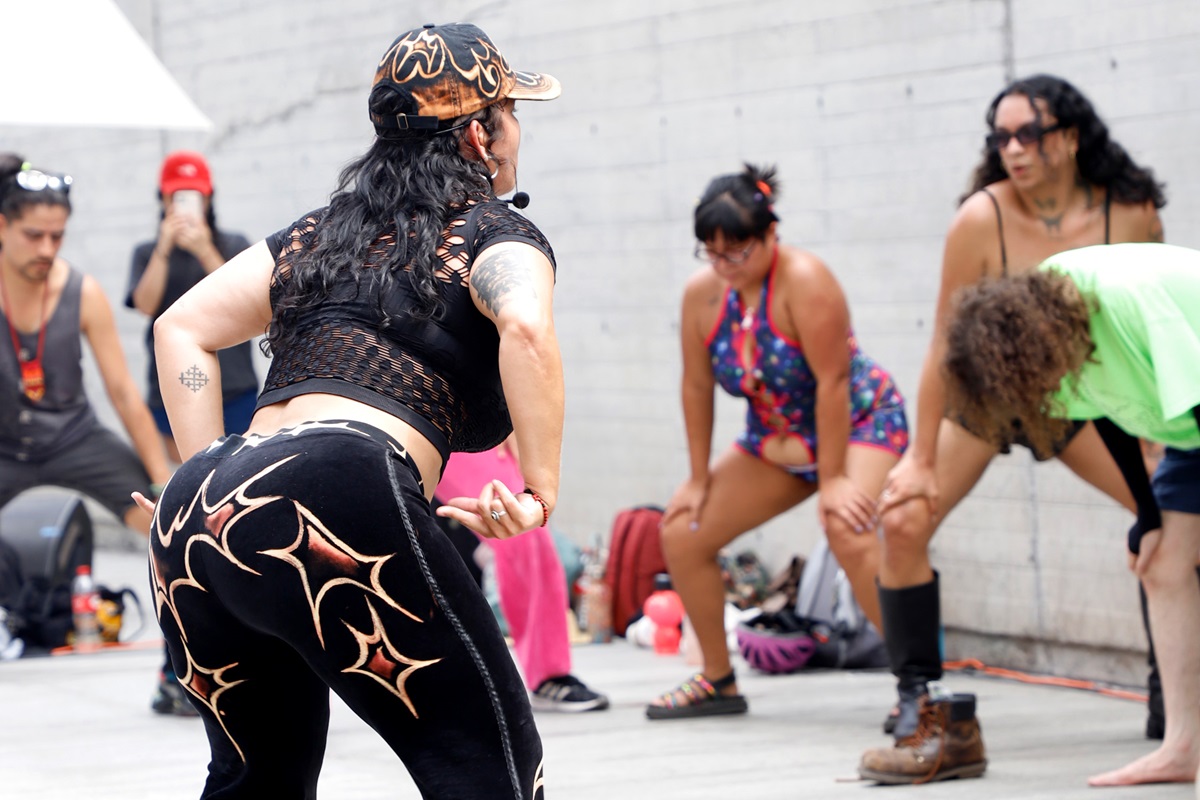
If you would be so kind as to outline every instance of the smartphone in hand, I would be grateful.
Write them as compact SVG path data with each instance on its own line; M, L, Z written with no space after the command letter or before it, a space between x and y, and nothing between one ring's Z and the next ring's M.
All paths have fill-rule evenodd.
M201 192L194 190L178 190L172 196L172 207L175 214L181 216L187 216L199 220L204 219L204 196Z

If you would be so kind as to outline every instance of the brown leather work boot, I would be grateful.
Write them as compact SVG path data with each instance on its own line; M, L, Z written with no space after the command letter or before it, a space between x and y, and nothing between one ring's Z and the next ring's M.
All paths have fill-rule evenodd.
M975 715L975 696L971 694L957 694L938 699L927 696L922 699L917 730L911 735L897 741L894 747L872 749L864 753L859 770L860 778L884 784L916 784L958 778L982 777L987 765L980 727Z

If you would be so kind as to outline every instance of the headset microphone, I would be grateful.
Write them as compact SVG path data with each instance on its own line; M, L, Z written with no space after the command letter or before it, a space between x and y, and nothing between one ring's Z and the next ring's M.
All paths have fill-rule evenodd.
M515 191L511 198L505 199L502 201L509 204L518 209L524 209L530 204L530 197L527 192ZM491 156L497 161L497 173L502 162L497 156ZM514 189L517 189L517 177L514 170Z

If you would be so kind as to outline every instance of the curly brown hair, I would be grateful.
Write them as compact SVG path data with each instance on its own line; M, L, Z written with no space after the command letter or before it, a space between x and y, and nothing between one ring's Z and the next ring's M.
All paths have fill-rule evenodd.
M1045 456L1064 439L1070 424L1051 397L1064 378L1074 379L1095 350L1088 327L1092 303L1082 296L1071 280L1061 273L1039 271L982 282L959 291L947 330L947 353L943 368L946 377L948 407L970 432L1000 446L1020 432L1040 456Z

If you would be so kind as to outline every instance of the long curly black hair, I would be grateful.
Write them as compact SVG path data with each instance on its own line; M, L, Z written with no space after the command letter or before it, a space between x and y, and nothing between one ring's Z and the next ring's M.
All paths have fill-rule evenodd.
M363 263L372 263L371 278L378 281L385 328L392 320L382 301L393 281L407 280L418 301L413 313L426 318L439 316L443 308L435 272L444 265L437 252L446 226L473 199L494 197L490 174L483 163L466 155L461 143L464 128L477 119L495 142L500 135L503 104L498 102L472 114L439 123L437 131L397 131L378 136L366 153L343 168L312 248L298 254L291 266L291 277L273 303L273 317L262 345L264 352L277 352L295 333L291 322L297 311L325 300L337 275L348 270L359 280ZM375 87L369 98L370 113L388 117L407 111L397 93L385 87ZM377 248L381 238L394 236L395 247Z
M1060 416L1053 395L1064 379L1072 381L1095 351L1088 324L1093 302L1081 294L1067 276L1053 271L1036 271L1012 277L989 279L958 292L947 332L948 348L942 370L946 378L948 406L968 430L996 445L1012 440L1019 430L1038 454L1047 455L1065 438L1070 422Z
M1078 149L1075 160L1082 178L1090 184L1106 188L1117 202L1133 204L1152 202L1156 209L1164 207L1167 201L1163 191L1164 185L1155 180L1152 170L1136 164L1123 147L1111 138L1108 128L1096 113L1090 101L1075 87L1064 79L1046 74L1038 74L1015 81L999 93L990 104L986 116L989 131L995 131L995 118L998 106L1005 97L1019 95L1026 97L1037 112L1034 100L1039 98L1045 101L1050 112L1064 129L1075 128L1078 133ZM982 160L974 171L969 191L960 198L960 203L983 188L1007 177L998 151L985 146Z

